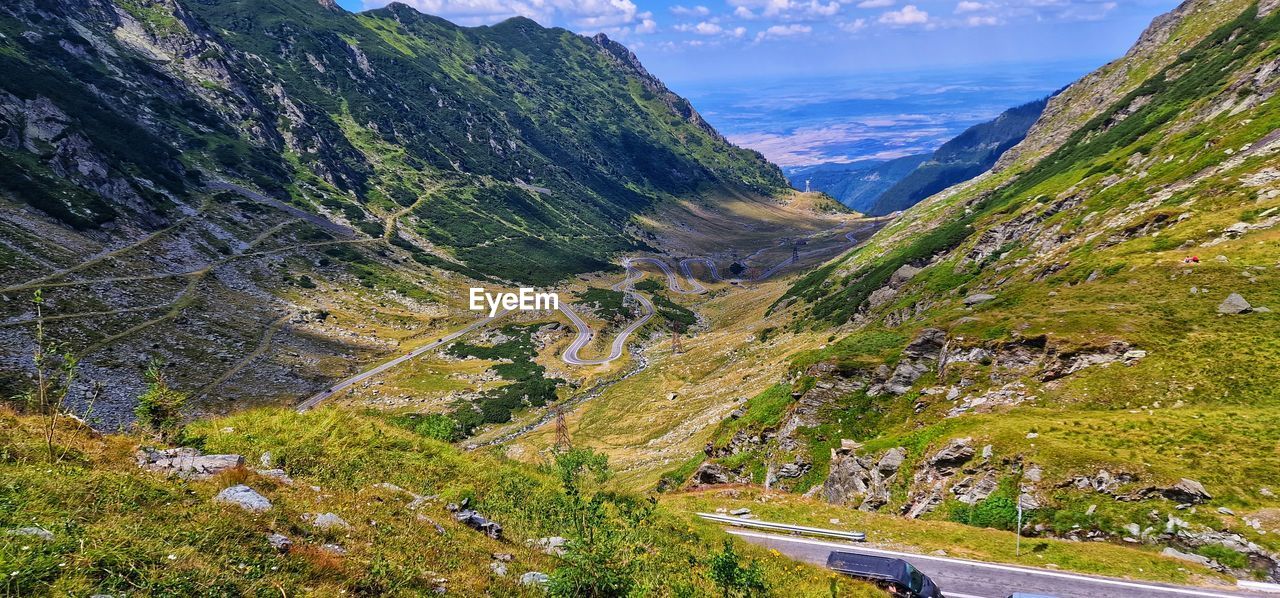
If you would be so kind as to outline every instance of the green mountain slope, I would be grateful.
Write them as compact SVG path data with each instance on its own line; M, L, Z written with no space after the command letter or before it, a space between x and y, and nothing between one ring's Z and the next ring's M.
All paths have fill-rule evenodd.
M1039 118L1048 100L1037 100L1005 111L992 120L971 127L941 146L930 158L881 194L866 213L874 215L882 215L905 209L946 188L972 178L990 169L1003 153L1023 140L1028 130Z
M798 280L772 308L797 330L830 330L835 339L821 348L791 356L791 373L775 389L748 402L740 419L726 421L706 453L726 476L758 480L792 463L775 484L855 508L1010 529L1018 502L1028 511L1024 533L1168 547L1238 576L1280 579L1280 547L1275 538L1280 472L1275 463L1280 322L1270 308L1280 303L1280 171L1280 14L1272 4L1192 2L1154 23L1131 53L1066 89L993 174L935 195L912 208L863 246Z
M458 290L475 282L551 285L572 279L571 274L611 269L618 254L660 244L661 210L679 211L686 203L714 216L721 200L772 205L787 182L761 155L730 145L620 45L602 36L588 38L516 18L491 27L463 28L397 4L356 15L314 0L221 2L190 0L22 1L0 4L0 269L0 344L31 347L36 318L31 296L43 289L47 333L83 360L72 404L105 429L129 425L147 362L162 361L177 387L194 393L199 414L231 412L242 398L258 403L296 401L377 360L465 325L470 314ZM32 369L29 350L0 353L0 396L20 394ZM751 228L757 217L735 219L734 225Z
M379 236L388 215L402 214L395 236L414 247L501 277L539 283L606 266L610 254L637 246L622 231L630 216L660 201L724 186L763 194L786 187L780 173L757 154L729 145L685 102L648 74L629 51L604 37L586 38L517 18L492 27L465 29L398 4L357 15L311 0L269 2L122 2L116 4L42 3L39 20L34 5L10 4L2 17L6 156L5 188L11 196L78 228L96 227L123 217L159 226L208 178L248 181L270 195ZM41 120L51 128L22 133L23 124Z

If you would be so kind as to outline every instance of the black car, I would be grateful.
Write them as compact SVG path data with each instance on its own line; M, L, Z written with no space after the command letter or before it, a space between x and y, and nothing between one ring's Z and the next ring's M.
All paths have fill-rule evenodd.
M942 593L930 578L902 559L846 552L831 552L827 560L827 567L832 570L852 577L869 581L897 596L908 598L943 598Z

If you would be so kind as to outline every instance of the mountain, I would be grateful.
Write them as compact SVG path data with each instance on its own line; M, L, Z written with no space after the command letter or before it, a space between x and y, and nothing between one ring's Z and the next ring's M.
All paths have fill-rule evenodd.
M971 127L943 145L911 172L897 181L877 197L866 213L874 215L882 215L905 209L946 188L968 180L990 169L1004 152L1021 142L1030 127L1036 122L1047 103L1045 98L1006 110L994 119Z
M908 156L886 161L859 161L847 164L826 164L789 170L785 173L792 186L798 189L808 188L826 193L853 210L873 216L884 215L905 209L927 197L951 186L971 179L992 168L1006 151L1020 143L1040 116L1047 102L1047 98L1008 109L992 120L970 127L931 154Z
M469 317L459 290L479 282L552 285L579 273L613 269L617 254L660 245L673 212L686 238L700 217L719 217L721 234L773 226L752 218L715 216L725 201L762 206L759 218L772 219L788 192L781 172L757 153L730 145L684 100L651 75L626 48L602 35L585 37L518 18L489 27L463 28L399 4L356 14L317 0L232 1L22 0L0 6L0 218L0 338L6 347L31 347L37 319L32 295L41 290L48 334L80 358L83 373L71 402L106 428L129 425L148 361L164 363L175 385L196 395L199 414L229 412L249 402L295 401L340 377ZM32 367L29 350L0 354L0 394L22 393Z
M786 174L792 186L797 189L809 189L825 193L856 212L866 213L871 210L880 196L931 157L928 153L882 161L878 160L866 160L843 164L825 164L789 170Z
M8 195L82 231L131 222L149 230L163 227L197 203L203 184L220 178L245 183L272 197L374 236L387 235L432 264L456 262L497 277L545 284L574 273L607 268L610 255L638 244L622 232L630 217L668 198L728 187L764 195L786 187L780 172L756 153L731 146L688 105L647 72L627 49L603 36L587 38L517 17L491 27L464 29L399 4L355 15L314 0L117 2L69 1L7 3L3 27L5 189ZM391 234L383 229L392 214L402 214Z
M1269 514L1280 508L1275 452L1280 321L1273 311L1280 303L1280 170L1280 13L1275 2L1190 0L1152 24L1130 52L1050 99L1036 124L991 174L947 189L914 205L865 244L792 282L768 313L770 347L787 348L773 386L742 403L710 433L705 452L666 478L669 485L692 478L763 482L863 511L1013 530L1021 505L1026 536L1142 545L1240 577L1280 580L1280 549Z

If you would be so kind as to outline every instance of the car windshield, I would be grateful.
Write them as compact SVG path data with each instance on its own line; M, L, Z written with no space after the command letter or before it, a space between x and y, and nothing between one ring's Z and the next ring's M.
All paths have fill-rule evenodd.
M919 592L923 589L924 581L924 577L922 573L909 564L906 564L909 581L909 587L914 592Z

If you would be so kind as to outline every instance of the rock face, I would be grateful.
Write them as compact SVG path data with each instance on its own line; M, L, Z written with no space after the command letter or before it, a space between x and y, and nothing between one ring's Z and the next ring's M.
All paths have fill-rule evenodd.
M1218 313L1230 315L1252 312L1253 308L1239 293L1231 293L1217 308Z
M263 512L271 509L272 503L265 497L246 485L241 484L229 487L223 490L215 496L214 501L220 503L233 505L252 512Z
M211 455L204 455L195 448L179 448L156 450L148 448L139 449L136 454L138 466L144 469L163 472L187 479L207 479L224 470L243 466L245 461L244 456L231 454Z
M946 331L934 328L929 328L921 331L904 350L902 359L883 383L872 387L867 393L873 396L886 392L899 395L908 392L917 379L938 365L947 343Z
M727 469L722 465L711 463L703 463L693 475L693 482L697 485L712 485L725 484L729 483L729 475Z
M982 293L977 293L965 297L963 301L964 305L971 306L993 300L996 298L994 295Z
M1200 504L1212 499L1212 496L1199 481L1183 478L1177 483L1167 488L1154 487L1146 489L1141 493L1142 497L1160 496L1182 504Z
M850 447L834 450L830 466L830 472L821 489L824 499L834 504L855 505L861 510L874 511L887 504L890 498L890 488L906 458L906 449L899 447L888 449L877 461L857 456Z
M953 468L963 464L972 458L976 452L973 446L971 438L952 439L947 445L932 456L929 461L935 468Z
M944 502L943 492L948 479L952 478L962 466L972 459L976 453L971 438L961 438L952 440L926 460L926 466L918 469L912 479L912 489L903 508L903 514L911 518L917 518L932 511ZM975 489L971 481L960 490L972 498L978 495L984 490Z

